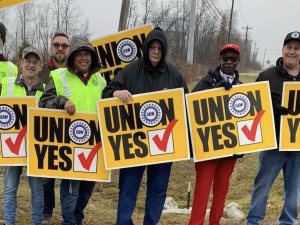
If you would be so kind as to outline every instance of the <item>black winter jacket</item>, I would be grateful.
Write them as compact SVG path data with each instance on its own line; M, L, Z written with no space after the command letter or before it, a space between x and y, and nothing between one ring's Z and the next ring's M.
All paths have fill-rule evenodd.
M214 69L209 70L207 75L204 76L196 85L192 91L193 92L195 92L210 89L215 88L216 85L223 79L220 74L220 66L219 66ZM239 79L239 74L237 70L235 70L235 77L232 83L232 85L240 84L242 83Z
M165 35L160 28L154 28L148 35L144 43L143 50L143 57L138 60L133 62L128 65L117 74L114 78L106 87L103 92L103 98L108 98L113 96L113 92L117 90L128 90L132 94L138 94L169 89L179 88L183 87L185 93L188 93L188 89L184 80L181 74L178 70L172 63L166 62L165 58L167 53L167 43ZM155 68L153 67L148 56L148 47L151 41L158 40L162 43L163 50L161 59Z
M281 105L282 99L283 83L286 82L290 82L294 81L299 82L300 80L300 74L296 75L298 76L293 76L289 75L287 71L282 67L283 60L284 59L280 58L277 61L277 66L275 67L270 68L260 73L256 81L269 81L273 109L275 105ZM282 116L275 111L277 110L273 110L274 116L275 128L276 132L277 140L279 140L280 124L280 116Z
M223 79L221 75L220 74L220 66L219 66L214 69L209 70L208 74L203 77L196 85L192 91L193 92L195 92L210 89L215 88L216 85ZM242 83L239 79L239 74L237 70L235 70L235 77L232 83L232 85L242 84ZM240 155L234 155L229 157L223 158L226 159L240 158L244 156L242 155L238 154Z

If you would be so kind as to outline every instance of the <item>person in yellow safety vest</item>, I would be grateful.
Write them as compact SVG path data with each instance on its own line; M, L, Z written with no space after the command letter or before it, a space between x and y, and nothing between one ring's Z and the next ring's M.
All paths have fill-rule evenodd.
M42 81L38 77L38 73L42 68L42 58L38 50L33 47L28 47L23 50L22 60L20 64L23 70L23 74L22 74L16 78L8 78L3 80L2 87L0 88L1 96L37 96L39 99L44 89ZM22 172L23 166L5 166L4 190L3 195L3 210L5 222L6 225L15 225L16 221L17 197L17 192L21 174ZM31 189L31 208L32 206L31 219L33 224L37 225L41 224L43 217L43 207L44 203L43 188L43 180L39 177L28 177L29 184Z
M13 77L17 77L18 73L18 70L16 65L11 62L9 62L5 56L3 54L3 47L5 43L6 39L6 28L4 24L0 22L0 85L2 84L2 80L5 78Z
M76 111L97 112L96 101L102 98L102 92L106 85L106 81L98 72L101 68L97 53L96 52L86 37L74 35L71 41L70 49L70 53L67 59L66 68L62 68L52 71L44 92L41 98L40 107L56 109L64 109L72 116ZM91 196L95 183L90 181L83 181L63 179L61 183L60 198L63 221L62 225L72 225L83 224L84 210Z
M70 50L69 39L67 35L63 33L54 33L51 44L50 53L51 57L49 61L43 64L43 69L39 72L39 76L45 85L48 82L51 71L55 70L59 68L64 68L66 65L66 60ZM44 219L42 223L44 225L50 225L51 223L54 207L55 209L55 184L56 178L43 178L44 196Z

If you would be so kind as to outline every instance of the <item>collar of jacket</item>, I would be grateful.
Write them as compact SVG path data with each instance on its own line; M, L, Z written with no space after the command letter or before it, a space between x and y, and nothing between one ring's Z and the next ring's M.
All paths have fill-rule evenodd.
M44 91L44 87L42 82L40 78L38 76L37 79L37 83L31 88L34 90ZM15 81L15 85L18 85L24 87L28 88L27 87L25 83L24 84L23 76L21 73L16 79Z
M223 78L220 73L221 69L221 66L220 65L218 66L214 69L210 70L208 73L211 75L212 79L209 78L209 76L206 76L206 78L204 78L204 81L209 82L211 83L213 79L214 79L216 83L219 83L222 79L223 81ZM241 83L239 80L239 73L236 69L234 72L235 76L233 81L232 82L233 85Z
M276 69L279 70L282 74L284 76L291 78L296 78L300 76L300 70L297 76L293 76L291 75L284 69L283 64L283 58L281 57L277 59L276 64ZM300 65L300 62L299 63Z

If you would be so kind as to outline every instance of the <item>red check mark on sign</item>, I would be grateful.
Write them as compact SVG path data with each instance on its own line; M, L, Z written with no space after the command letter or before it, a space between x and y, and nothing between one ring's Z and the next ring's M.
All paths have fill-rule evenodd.
M265 110L260 110L262 111L259 111L254 120L250 130L248 128L246 125L243 126L241 130L242 130L247 138L252 141L255 141L256 134L259 122L260 122L261 118L265 112Z
M13 154L18 155L19 155L20 149L21 144L23 139L24 138L26 133L27 133L27 125L25 125L21 130L17 136L15 143L14 144L12 140L9 136L9 138L5 140L5 142Z
M178 121L177 119L173 119L169 124L166 129L163 135L163 136L161 140L157 134L153 137L154 144L155 143L159 149L165 152L166 152L167 144L171 133L173 128L177 122Z
M93 160L95 157L95 156L102 146L102 143L100 142L96 144L92 149L87 158L86 159L83 153L80 153L78 156L78 157L82 165L82 167L89 171L90 169L91 164Z

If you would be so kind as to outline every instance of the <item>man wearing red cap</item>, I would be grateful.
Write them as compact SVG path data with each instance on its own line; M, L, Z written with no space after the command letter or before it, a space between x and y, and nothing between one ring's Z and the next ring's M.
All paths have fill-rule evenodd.
M211 187L213 182L213 197L209 220L209 225L219 225L222 217L225 200L229 186L229 181L235 165L236 159L237 158L242 156L236 156L200 162L195 162L196 176L196 180L192 210L189 225L203 225L205 219L207 204ZM224 87L227 91L234 85L240 84L238 71L236 69L240 60L240 48L236 45L230 43L222 47L220 51L220 65L216 68L209 71L207 75L200 80L195 87L192 92L195 92L213 88Z

